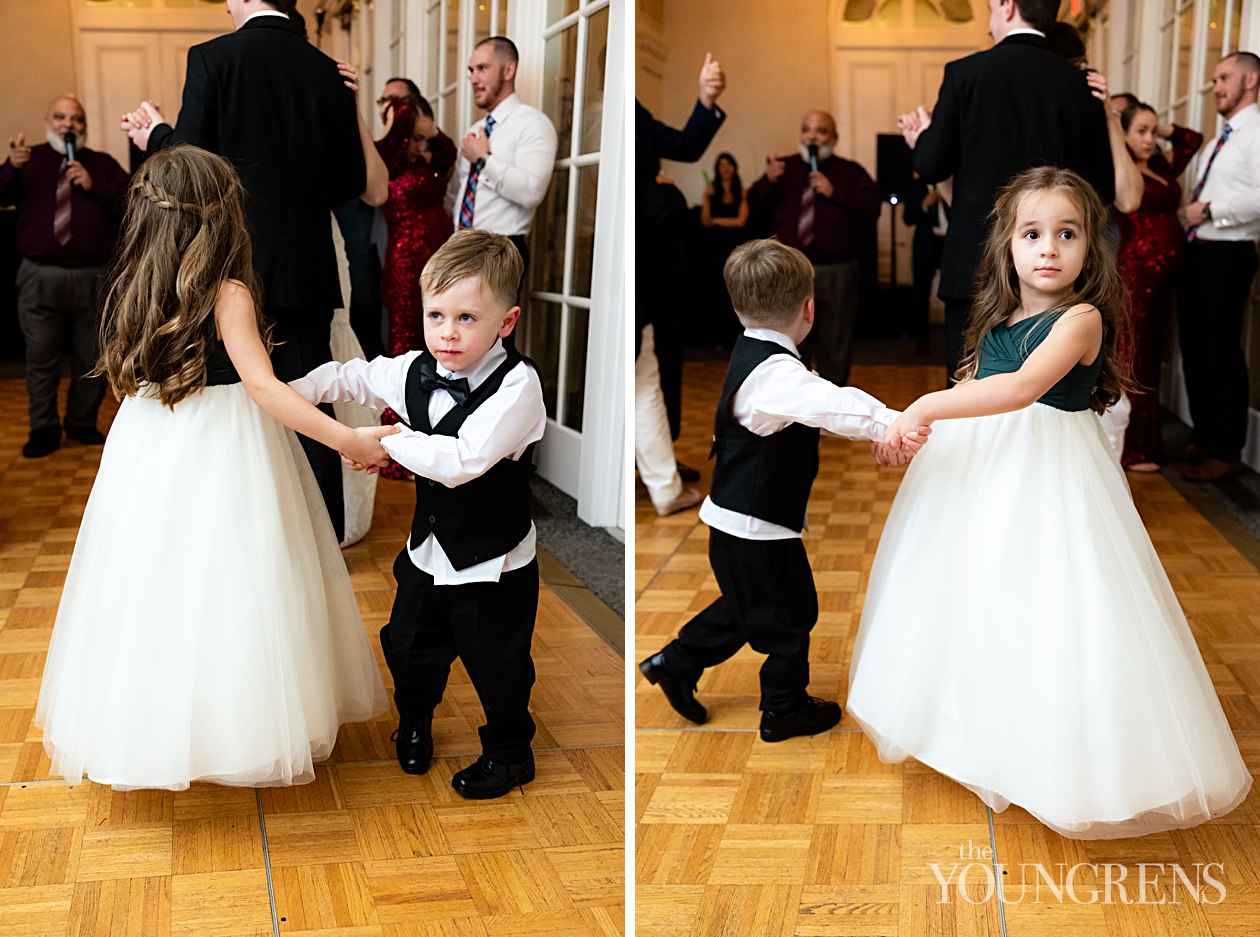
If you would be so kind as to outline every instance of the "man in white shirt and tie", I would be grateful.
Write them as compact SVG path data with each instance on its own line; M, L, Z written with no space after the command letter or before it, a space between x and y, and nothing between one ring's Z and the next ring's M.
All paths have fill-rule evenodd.
M1178 283L1179 338L1193 427L1190 442L1174 455L1198 463L1184 473L1186 480L1201 482L1225 480L1244 471L1241 456L1247 433L1249 391L1247 365L1240 339L1251 285L1258 266L1256 242L1260 237L1260 111L1257 107L1257 91L1260 84L1260 57L1248 52L1237 52L1221 60L1214 70L1213 88L1217 109L1226 121L1220 136L1207 145L1188 204L1180 212L1189 237Z
M521 102L514 87L519 55L514 42L502 36L494 36L477 43L470 57L468 71L475 104L486 112L486 117L474 124L461 141L459 159L447 189L446 204L451 209L456 229L475 228L507 236L514 243L528 267L527 238L535 210L548 190L556 156L557 134L549 118L539 110Z

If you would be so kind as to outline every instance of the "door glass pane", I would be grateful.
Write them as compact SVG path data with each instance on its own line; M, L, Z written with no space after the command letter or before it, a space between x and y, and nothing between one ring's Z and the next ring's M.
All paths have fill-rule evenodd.
M439 117L439 125L443 131L455 141L458 147L464 128L454 125L457 118L457 93L454 89L442 95Z
M1192 4L1181 13L1179 24L1178 39L1177 76L1174 101L1182 101L1190 92L1190 65L1191 45L1195 8Z
M1230 12L1230 19L1229 32L1230 38L1228 47L1230 51L1238 51L1240 47L1241 15L1243 0L1234 0L1232 9Z
M1205 140L1210 140L1218 134L1218 116L1215 98L1212 90L1208 89L1203 95L1202 113L1200 131L1204 134Z
M499 21L497 31L499 35L508 35L507 18L509 4L509 0L499 0Z
M1161 37L1161 58L1159 96L1156 106L1161 109L1170 105L1171 101L1171 90L1170 86L1175 38L1175 22L1169 24L1165 27Z
M549 25L578 9L579 5L579 0L547 0L547 6L546 23Z
M542 383L547 414L554 419L556 415L557 390L558 384L561 317L561 308L560 304L531 299L523 315L524 337L523 352L537 364Z
M446 0L445 9L445 52L446 56L443 80L443 86L447 86L458 81L460 76L464 75L467 63L460 60L459 51L459 0Z
M589 18L584 79L585 84L582 117L582 136L580 142L580 153L598 152L602 127L602 112L604 92L604 79L606 68L609 8L605 7Z
M493 35L491 28L491 0L475 0L474 19L474 43Z
M570 155L571 146L576 65L577 26L575 25L547 40L545 49L543 110L551 120L558 136L557 158L562 159Z
M1214 69L1223 54L1222 50L1227 26L1224 19L1226 0L1214 0L1209 4L1208 16L1207 51L1204 61L1204 71L1203 80L1206 84L1211 82Z
M566 384L565 391L565 408L563 425L580 432L582 428L583 409L585 386L585 375L590 314L588 310L569 307L567 359L565 363Z
M591 272L592 268L599 166L595 165L578 169L577 212L575 222L574 262L571 294L586 297L591 296Z
M431 99L437 96L440 89L440 74L439 70L441 42L440 21L440 7L436 6L427 12L427 25L429 46L424 56L423 76L421 80L421 92L427 98Z
M568 168L555 170L546 196L537 209L530 236L530 283L532 289L558 293L563 293L564 249L567 220L568 190Z

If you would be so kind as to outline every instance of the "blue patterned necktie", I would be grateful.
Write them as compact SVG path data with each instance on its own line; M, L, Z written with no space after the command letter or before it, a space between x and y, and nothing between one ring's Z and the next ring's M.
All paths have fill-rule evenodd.
M476 193L480 170L484 164L484 160L479 160L471 165L461 205L459 224L460 228L472 228ZM487 115L484 126L487 138L491 133L496 122L492 115Z
M1192 191L1190 202L1197 202L1199 199L1215 160L1233 130L1232 126L1226 123L1209 158L1207 165L1202 176L1195 185ZM1187 241L1195 241L1198 225L1193 225L1187 231Z

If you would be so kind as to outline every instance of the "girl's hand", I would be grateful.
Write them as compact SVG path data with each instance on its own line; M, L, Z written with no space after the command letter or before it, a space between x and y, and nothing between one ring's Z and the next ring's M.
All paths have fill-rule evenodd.
M910 453L900 448L895 448L884 443L872 443L872 450L877 465L884 466L898 466L909 462L912 457Z
M390 457L380 444L380 439L400 431L398 425L353 428L350 440L341 451L348 460L366 466L383 467L387 465Z
M923 445L931 431L930 426L931 421L924 419L916 410L913 403L910 408L900 414L887 429L883 442L896 448L909 448L911 452L917 452Z

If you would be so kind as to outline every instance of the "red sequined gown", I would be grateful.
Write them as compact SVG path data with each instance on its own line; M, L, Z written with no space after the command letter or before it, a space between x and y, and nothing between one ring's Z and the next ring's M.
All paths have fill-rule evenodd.
M389 171L389 197L381 209L387 226L388 240L382 273L381 296L388 315L388 329L385 351L386 356L396 356L424 347L420 274L429 258L451 235L453 228L452 218L443 206L446 185L457 155L455 144L440 131L428 144L430 159L408 160L406 153L414 122L414 110L404 106L397 111L389 133L376 145ZM393 462L380 473L391 478L407 478L410 473ZM382 424L390 425L399 421L397 414L387 409L382 416Z
M1126 433L1122 462L1126 466L1147 462L1161 463L1163 454L1159 427L1158 392L1163 334L1170 314L1176 275L1186 241L1185 231L1176 216L1181 200L1181 188L1177 178L1202 144L1203 135L1176 125L1169 140L1173 148L1166 160L1158 152L1148 162L1148 169L1161 177L1166 185L1143 173L1144 191L1139 208L1131 214L1117 214L1121 236L1117 263L1131 295L1131 333L1127 341L1122 341L1119 350L1122 359L1130 361L1141 392L1131 395L1132 412Z

